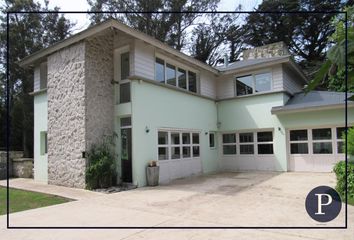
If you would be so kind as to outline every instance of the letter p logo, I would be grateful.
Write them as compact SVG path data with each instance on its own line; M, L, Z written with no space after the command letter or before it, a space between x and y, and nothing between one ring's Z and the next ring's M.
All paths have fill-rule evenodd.
M305 205L307 213L309 214L311 218L317 221L322 222L329 222L337 217L341 210L342 203L339 195L334 189L327 186L320 186L313 189L307 196Z

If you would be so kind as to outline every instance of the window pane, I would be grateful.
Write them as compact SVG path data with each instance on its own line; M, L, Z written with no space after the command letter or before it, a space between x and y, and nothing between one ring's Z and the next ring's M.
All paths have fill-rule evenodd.
M178 81L178 85L180 88L187 89L186 73L186 71L182 69L178 69L177 75Z
M172 147L171 152L171 158L174 159L179 159L181 158L180 151L180 147Z
M344 148L344 142L337 142L337 153L345 153Z
M236 143L236 134L223 134L223 143Z
M291 154L308 154L308 143L291 143Z
M194 92L196 93L197 91L197 82L196 73L188 71L188 77L189 91Z
M209 133L209 147L211 148L215 147L215 134L213 133Z
M171 144L174 145L180 144L180 134L178 133L171 133Z
M190 144L190 133L182 133L182 143L185 144Z
M182 148L183 154L183 158L187 158L191 157L191 154L190 147L184 147Z
M160 145L164 145L168 144L168 133L166 132L158 132L158 144Z
M269 142L273 141L272 132L257 132L257 141L260 142Z
M129 75L130 70L129 57L129 52L128 52L121 54L121 80L126 79Z
M199 157L200 156L199 147L200 146L193 146L193 157Z
M295 141L308 140L307 134L307 130L291 130L290 133L290 141Z
M162 59L156 58L155 68L155 72L156 76L154 77L157 79L154 79L160 82L163 83L165 82L165 72L164 61Z
M131 126L131 117L125 117L127 118L122 118L120 119L120 123L121 127L124 127Z
M273 154L273 144L258 144L258 154Z
M168 148L166 147L159 147L158 150L158 160L167 160L168 158Z
M175 66L172 65L167 63L166 66L166 75L167 83L171 85L176 86L176 73Z
M312 134L313 140L324 140L331 139L331 128L325 128L321 129L314 129L312 130Z
M332 143L330 142L323 142L319 143L313 143L313 153L316 154L331 154L332 152Z
M193 133L192 136L193 144L199 144L199 133Z
M240 143L244 143L253 142L253 133L241 133L239 134L240 142Z
M120 95L119 93L120 99L120 103L123 103L130 102L130 84L129 82L127 83L120 84Z
M226 155L232 155L236 154L236 145L224 145L223 148L223 154Z
M342 135L343 137L345 133L345 127L339 127L335 129L337 130L336 131L337 139L342 139Z
M270 91L271 89L271 74L269 73L262 73L264 74L259 74L255 75L255 92L259 92Z
M253 78L250 74L249 76L245 76L236 78L236 95L239 96L251 94L253 93Z
M248 145L249 144L245 145L240 145L240 154L254 154L254 147L253 143L252 145Z

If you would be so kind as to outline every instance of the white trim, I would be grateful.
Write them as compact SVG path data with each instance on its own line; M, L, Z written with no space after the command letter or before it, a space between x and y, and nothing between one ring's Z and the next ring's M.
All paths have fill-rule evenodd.
M233 79L234 87L234 95L235 97L239 97L253 95L261 93L272 93L274 84L273 81L274 81L273 70L268 68L267 69L263 69L256 71L251 72L246 74L240 74L234 75ZM241 95L237 95L237 78L240 77L245 77L248 76L252 76L252 93L250 94ZM262 74L270 74L270 90L258 92L256 92L256 80L255 76Z

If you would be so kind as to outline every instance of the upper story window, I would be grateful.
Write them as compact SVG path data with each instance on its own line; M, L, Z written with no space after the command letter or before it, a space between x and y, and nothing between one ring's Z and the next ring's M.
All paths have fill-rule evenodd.
M120 75L119 94L119 102L120 104L129 102L131 101L130 90L130 82L128 79L128 78L130 74L130 66L129 51L128 51L120 54Z
M260 92L264 92L271 91L272 87L272 76L270 72L266 72L268 73L253 74L244 76L236 77L236 96L240 96L258 93Z
M194 72L178 67L177 67L172 64L168 63L162 59L158 58L156 58L155 63L155 80L160 82L181 88L192 92L197 93L197 74Z

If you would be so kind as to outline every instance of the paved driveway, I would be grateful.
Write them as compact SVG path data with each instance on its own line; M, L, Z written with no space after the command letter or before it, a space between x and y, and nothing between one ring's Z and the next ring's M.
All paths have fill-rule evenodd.
M304 207L304 201L308 192L315 187L321 185L335 186L334 174L308 173L271 173L253 172L251 173L221 173L186 179L177 180L168 185L152 188L140 188L135 190L107 195L99 194L68 203L11 214L10 221L10 226L155 226L162 227L201 226L205 227L228 226L280 226L284 227L305 226L344 226L344 204L341 214L333 221L327 224L320 224L309 218ZM139 229L129 230L71 231L48 230L42 231L20 230L6 230L2 227L0 235L8 239L22 239L25 235L27 239L82 239L93 238L112 239L223 239L256 239L354 239L354 208L348 205L349 219L349 230L202 230L145 230ZM0 220L5 224L4 215Z

